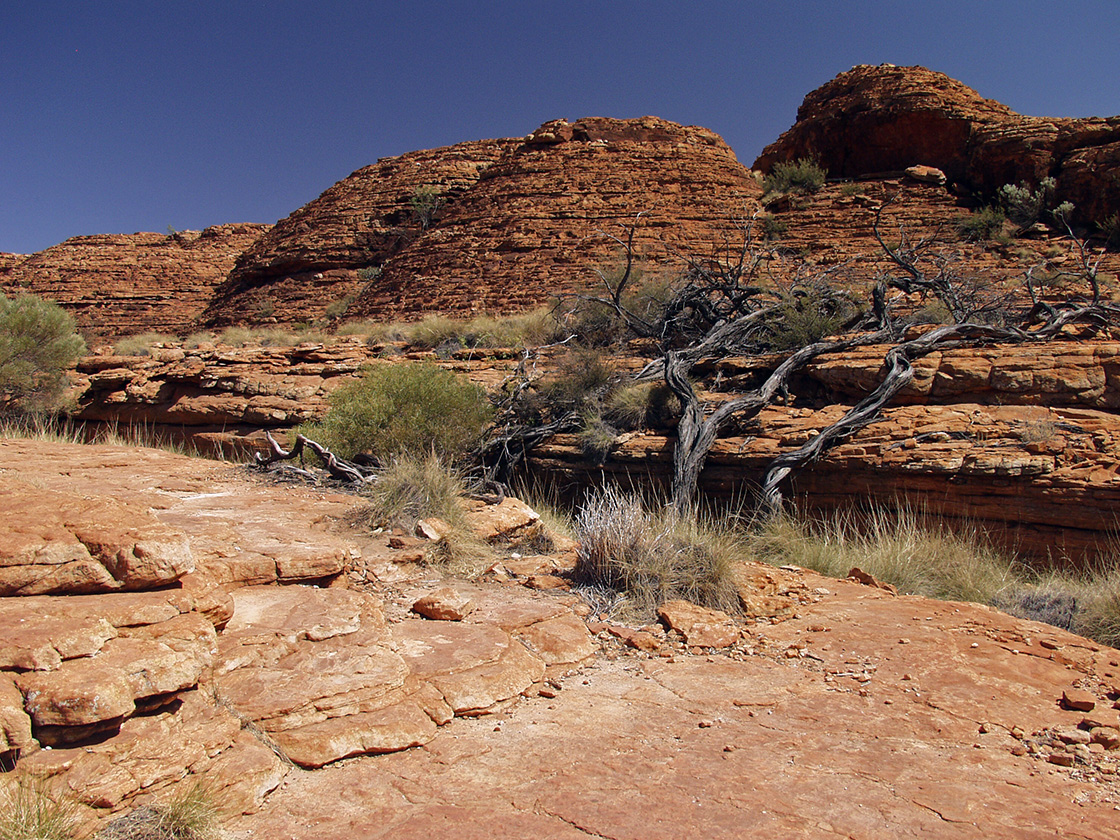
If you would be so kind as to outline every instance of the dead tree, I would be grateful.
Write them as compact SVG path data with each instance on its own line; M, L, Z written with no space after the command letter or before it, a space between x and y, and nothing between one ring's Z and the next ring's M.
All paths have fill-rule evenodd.
M270 448L270 454L254 453L255 464L262 467L301 457L305 448L310 449L323 463L329 475L336 480L350 484L363 484L370 480L370 474L362 466L340 458L325 447L301 434L297 434L293 448L285 451L267 431L265 436Z
M883 237L883 212L893 199L886 201L878 211L872 230L889 265L875 280L868 303L862 305L832 282L847 266L825 270L801 265L783 273L775 268L790 268L787 255L754 237L755 217L739 226L741 237L702 257L683 256L684 270L669 299L658 313L634 312L626 303L635 268L634 226L627 227L623 236L610 236L625 251L625 269L616 281L599 272L604 293L570 296L579 304L598 306L613 313L632 335L656 340L661 352L634 377L638 381L662 380L683 405L674 448L670 504L683 513L694 507L701 473L713 444L733 419L739 423L754 417L786 392L792 377L814 359L826 353L842 353L861 346L886 345L880 384L841 418L798 449L780 455L769 465L761 485L761 506L774 513L782 507L781 483L786 477L882 416L882 410L913 380L913 362L932 351L1004 343L1036 343L1056 340L1075 323L1091 334L1117 321L1120 310L1101 301L1098 260L1067 226L1078 269L1063 272L1064 280L1081 282L1089 294L1045 301L1037 292L1033 269L1026 273L1027 307L1015 308L1014 293L962 272L963 258L936 234L915 239L900 227L897 245ZM697 365L737 356L753 356L777 353L776 365L759 386L716 404L704 405L690 377ZM488 445L490 458L509 464L522 459L530 446L556 432L580 428L579 412L563 410L521 425L509 422ZM953 322L903 341L902 323L892 310L891 292L911 300L915 294L941 302ZM519 388L531 387L522 369Z

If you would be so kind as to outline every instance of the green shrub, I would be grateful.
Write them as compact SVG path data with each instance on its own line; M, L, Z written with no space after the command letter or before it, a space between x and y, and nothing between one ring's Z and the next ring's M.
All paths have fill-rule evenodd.
M862 194L864 191L864 186L858 182L847 182L842 185L840 189L841 195L847 197L853 197Z
M605 393L613 374L612 370L600 351L594 349L577 347L564 354L557 362L557 370L553 376L539 384L537 389L542 399L555 407L566 409L597 403L601 395Z
M767 241L776 241L782 238L788 231L788 223L782 219L771 214L764 214L759 218L762 236Z
M379 278L383 271L382 266L369 266L358 269L357 274L360 279L367 282L371 282Z
M1037 189L1033 190L1025 180L1018 185L1004 184L998 192L1000 202L1009 220L1022 230L1041 220L1053 197L1056 184L1054 177L1046 177L1041 180ZM1072 204L1067 210L1072 211Z
M577 556L576 576L586 585L611 588L626 594L628 610L638 617L649 617L659 604L681 598L704 606L731 611L739 610L738 592L734 580L734 566L740 555L733 533L713 528L698 518L681 518L667 512L654 513L646 509L639 498L609 487L593 493L576 515L576 524L580 545Z
M459 459L476 447L493 416L493 410L484 391L464 378L433 364L408 362L382 365L369 369L361 379L339 388L330 398L330 409L320 423L305 432L346 458L364 451L384 460L403 453L421 455L432 452L451 460Z
M962 218L957 223L958 230L961 236L970 241L986 241L996 238L1002 231L1007 218L1005 213L997 207L987 206Z
M445 199L440 195L436 187L429 185L423 185L416 188L409 200L413 214L422 229L427 230L436 220L445 203Z
M86 350L85 342L76 332L73 318L58 305L31 295L23 295L13 299L0 295L0 410L27 410L46 409L55 406L65 384L65 372Z
M815 288L796 288L782 294L782 298L777 311L766 323L768 346L774 350L788 350L800 348L816 342L841 330L857 311L852 302Z
M802 158L794 162L776 162L763 182L764 194L780 193L809 194L819 191L824 184L827 176L827 171L815 160L808 158Z

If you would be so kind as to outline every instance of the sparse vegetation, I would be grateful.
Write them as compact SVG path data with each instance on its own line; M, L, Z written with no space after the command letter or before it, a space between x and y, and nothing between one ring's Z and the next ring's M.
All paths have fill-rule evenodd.
M72 801L52 794L43 781L22 773L12 773L6 778L0 775L0 840L72 840L76 837L79 825L77 805Z
M124 816L113 821L95 836L95 840L220 840L224 835L220 826L220 810L212 794L202 783L185 786L166 802L160 805L141 807Z
M355 299L355 295L348 295L340 299L332 302L325 307L324 314L325 318L329 321L336 320L344 316Z
M738 594L733 577L733 565L741 555L734 534L726 529L717 530L698 517L681 517L668 511L652 512L637 496L626 494L612 486L592 493L575 517L580 544L576 573L578 579L586 585L606 587L625 593L627 600L624 609L637 617L649 617L660 603L678 598L702 605L732 612L739 610Z
M465 525L461 499L466 491L465 483L458 472L435 454L402 453L393 457L378 474L376 480L362 490L367 503L355 515L355 522L369 528L400 528L410 533L421 518L436 517L457 528Z
M779 240L788 232L788 223L779 217L768 213L762 215L759 219L760 227L763 237L766 241L771 242Z
M125 337L117 341L114 346L114 352L121 356L150 356L157 345L177 344L178 338L170 334L155 332L147 332Z
M1098 224L1100 231L1104 238L1105 248L1111 251L1120 251L1120 213L1114 213Z
M484 391L458 375L431 363L410 363L380 365L367 370L362 378L337 390L330 399L330 409L320 422L304 429L304 433L346 458L366 452L384 461L402 453L426 453L430 451L452 461L463 457L480 443L483 432L494 414Z
M250 328L238 326L231 326L224 329L217 337L218 342L233 347L247 347L251 346L270 347L290 347L309 342L316 343L329 343L330 339L325 334L309 330L292 330L277 328Z
M808 158L801 158L794 162L776 162L763 182L764 194L811 194L819 191L824 184L827 176L827 171L815 160Z
M977 529L952 530L938 521L906 508L893 512L878 508L856 514L840 514L816 520L783 516L765 521L751 537L751 548L756 557L776 565L792 564L836 577L844 577L856 566L907 593L942 599L991 603L1015 581L1013 561L985 541Z
M1007 216L999 207L986 206L960 219L957 224L958 230L961 236L970 241L987 241L995 239L1002 233Z
M13 299L0 294L0 411L23 411L48 410L56 405L66 382L65 372L86 350L85 341L77 334L73 318L57 304L31 295L22 295Z
M999 202L1009 220L1021 231L1028 229L1037 222L1050 220L1060 226L1065 226L1074 209L1072 203L1064 202L1056 207L1051 207L1056 185L1055 178L1047 177L1041 180L1037 188L1032 190L1029 184L1024 181L1018 185L1006 184L1001 187L998 193Z
M807 346L839 331L859 314L859 310L853 301L823 288L803 287L794 287L781 295L779 304L766 324L768 346L775 350L789 350Z
M675 424L681 412L681 402L663 382L642 382L628 384L613 390L608 397L604 406L603 415L609 422L624 430L635 430L645 428L667 428Z
M581 450L585 457L600 465L606 462L618 436L618 430L611 425L596 411L587 411L582 418L582 427L578 435Z
M429 185L417 186L409 200L409 203L413 214L421 229L426 230L437 220L438 216L446 201L435 186Z

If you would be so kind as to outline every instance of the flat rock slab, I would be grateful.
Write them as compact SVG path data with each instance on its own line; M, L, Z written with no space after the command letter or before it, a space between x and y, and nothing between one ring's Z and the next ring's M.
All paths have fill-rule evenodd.
M68 492L41 488L10 478L0 490L0 508L5 512L0 524L0 596L105 592L123 589L140 590L166 586L196 568L187 538L180 532L162 523L143 509L105 497L89 497Z
M322 580L337 576L362 556L359 541L338 536L333 525L355 505L354 496L253 481L253 474L243 466L198 459L153 449L119 446L92 446L4 438L0 442L0 478L30 482L45 491L71 493L79 486L82 494L139 511L150 511L153 520L169 531L186 536L194 566L218 584L235 585Z
M445 833L477 838L566 837L652 838L847 837L1043 838L1057 836L1120 838L1120 784L1049 764L1043 757L1015 754L1011 729L1075 725L1085 713L1061 709L1062 687L1115 673L1120 654L1052 628L1013 619L980 607L893 596L850 583L791 573L791 582L829 591L788 622L747 627L752 653L604 658L561 681L561 689L486 718L454 720L420 749L357 760L286 779L261 812L235 825L242 835L396 838L424 838ZM435 628L461 630L462 623Z

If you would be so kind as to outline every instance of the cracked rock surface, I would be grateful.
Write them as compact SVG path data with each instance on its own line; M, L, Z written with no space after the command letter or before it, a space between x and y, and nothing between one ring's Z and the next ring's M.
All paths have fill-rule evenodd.
M1 474L36 489L108 498L182 534L198 567L174 586L139 592L0 598L0 756L80 801L93 825L113 814L162 800L177 785L202 778L223 797L231 837L675 838L680 837L1120 837L1120 651L977 605L931 601L799 570L742 564L737 579L746 615L729 617L681 608L663 625L625 626L589 611L570 591L532 589L543 568L562 581L563 559L514 555L477 582L458 581L417 563L417 540L352 533L339 523L354 497L256 480L239 467L148 450L2 440ZM242 564L244 557L304 557L308 577L259 581L260 560ZM434 595L474 607L454 620L423 619L412 605Z

